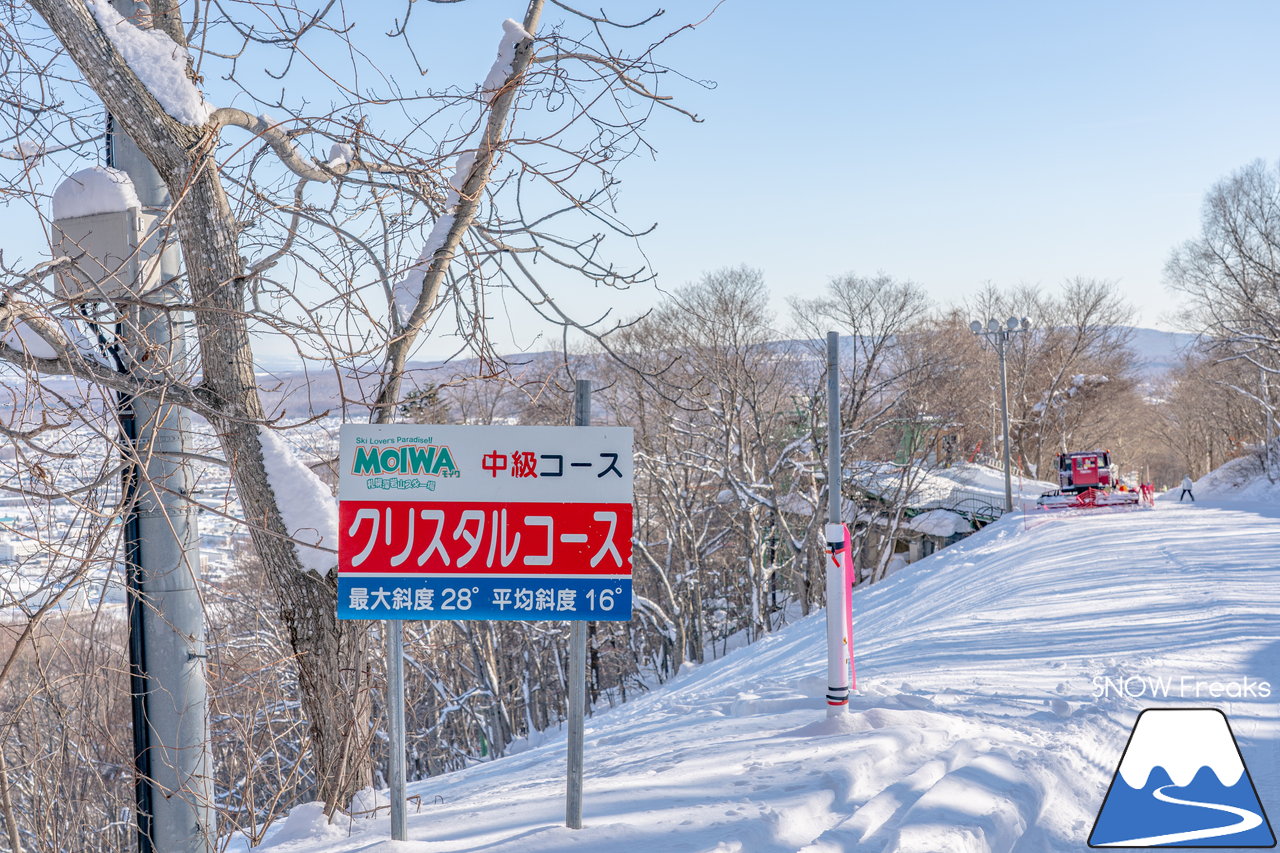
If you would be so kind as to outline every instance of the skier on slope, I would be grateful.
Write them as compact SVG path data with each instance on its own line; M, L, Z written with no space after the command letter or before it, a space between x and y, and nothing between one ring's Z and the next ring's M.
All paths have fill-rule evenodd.
M1196 502L1192 492L1193 482L1189 476L1185 476L1182 482L1181 487L1182 490L1179 498L1179 502L1182 502L1184 496L1189 496L1192 502Z

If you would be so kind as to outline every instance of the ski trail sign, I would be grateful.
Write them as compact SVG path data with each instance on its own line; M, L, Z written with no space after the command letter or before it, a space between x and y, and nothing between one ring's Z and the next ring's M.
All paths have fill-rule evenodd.
M627 621L632 615L632 429L615 427L440 426L395 424L342 426L340 443L338 617L348 619L576 620Z

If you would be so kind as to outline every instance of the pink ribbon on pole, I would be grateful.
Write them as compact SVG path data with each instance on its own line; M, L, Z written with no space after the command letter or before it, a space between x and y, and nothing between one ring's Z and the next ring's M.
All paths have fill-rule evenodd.
M851 535L847 525L843 525L844 547L841 554L844 571L844 606L846 625L846 640L848 644L848 657L850 665L850 689L856 691L856 666L854 662L852 607L852 588L857 582L857 575L853 557Z

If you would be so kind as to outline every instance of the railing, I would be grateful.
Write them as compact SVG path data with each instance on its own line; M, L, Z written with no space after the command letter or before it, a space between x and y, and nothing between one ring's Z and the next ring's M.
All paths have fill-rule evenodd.
M951 490L945 498L923 504L920 509L942 509L955 512L973 521L989 523L1003 515L1005 510L1002 502L993 504L993 500L999 500L988 493L972 491L957 487Z

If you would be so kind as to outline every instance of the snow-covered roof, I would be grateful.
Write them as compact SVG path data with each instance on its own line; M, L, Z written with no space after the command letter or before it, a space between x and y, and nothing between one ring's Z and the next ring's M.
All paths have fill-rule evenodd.
M907 528L926 535L936 536L946 538L959 533L970 533L973 528L971 523L963 516L945 509L935 509L923 513L908 520L905 524Z
M1004 473L997 469L974 463L960 463L947 468L940 468L925 472L914 471L909 474L910 489L907 504L920 508L954 508L966 502L986 503L995 506L1003 506L1005 492ZM889 496L896 495L901 487L903 472L900 466L868 463L855 469L851 475L853 485L877 495ZM1015 474L1012 483L1015 507L1032 506L1040 495L1057 488L1056 484L1023 478Z

